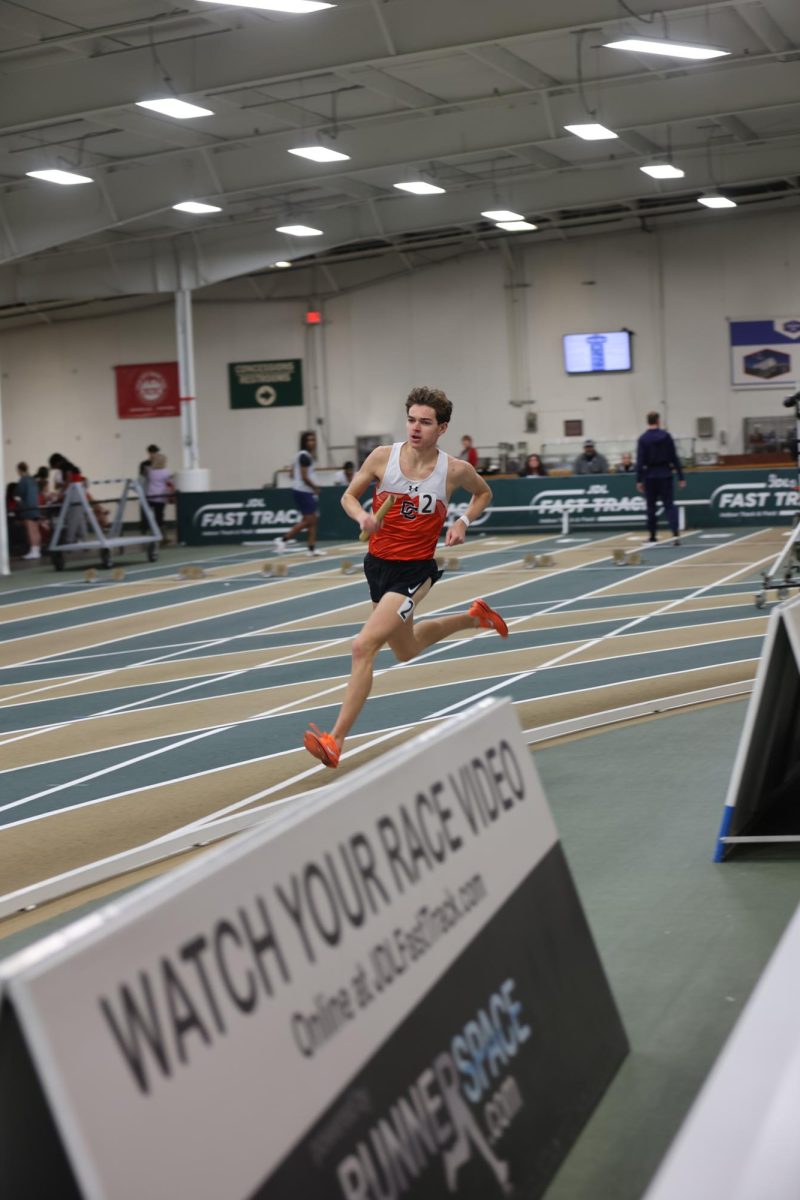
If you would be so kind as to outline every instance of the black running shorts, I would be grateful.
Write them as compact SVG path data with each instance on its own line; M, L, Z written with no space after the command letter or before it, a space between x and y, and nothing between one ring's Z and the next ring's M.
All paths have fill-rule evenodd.
M388 560L379 558L368 553L364 560L364 571L369 587L371 599L375 604L388 592L395 593L405 596L413 596L420 586L429 578L433 584L442 577L442 572L434 559L424 560Z

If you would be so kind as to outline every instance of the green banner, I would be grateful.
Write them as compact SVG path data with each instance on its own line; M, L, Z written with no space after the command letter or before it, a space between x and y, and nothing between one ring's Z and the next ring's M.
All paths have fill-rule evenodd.
M636 490L634 474L614 476L574 476L522 479L488 479L494 495L490 507L471 527L475 532L514 533L561 528L565 512L569 517L570 529L645 529L645 499ZM749 470L688 472L686 489L676 489L676 503L685 509L687 527L723 527L727 525L790 524L793 517L800 514L800 494L794 469ZM291 491L284 489L186 494L179 496L179 535L182 542L192 545L244 541L264 541L283 533L299 519ZM357 528L341 509L342 488L324 487L321 492L319 535L322 540L355 540ZM468 501L466 493L455 493L450 505L451 516L465 509Z
M286 360L265 360L228 364L230 409L269 408L303 405L302 369L302 359Z

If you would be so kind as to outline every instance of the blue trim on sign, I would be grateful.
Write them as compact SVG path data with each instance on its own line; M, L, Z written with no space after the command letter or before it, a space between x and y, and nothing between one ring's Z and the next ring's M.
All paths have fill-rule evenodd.
M735 806L731 805L726 805L724 809L721 825L713 858L713 862L723 862L725 847L723 840L728 834L732 821Z
M798 340L778 331L773 321L761 320L763 321L730 321L730 340L732 346L754 346L758 344L770 345L781 344L798 344Z

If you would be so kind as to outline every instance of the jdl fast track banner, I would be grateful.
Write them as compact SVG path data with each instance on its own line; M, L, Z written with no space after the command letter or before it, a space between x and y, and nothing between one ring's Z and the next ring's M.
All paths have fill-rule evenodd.
M573 529L645 528L645 499L636 490L633 476L591 476L587 477L568 476L529 480L488 479L493 491L493 503L471 527L472 532L513 533L560 527L566 514ZM797 489L797 472L789 469L689 472L686 489L676 489L676 503L685 509L686 524L704 527L749 524L788 524L800 511L800 493ZM290 490L266 490L185 494L179 497L179 540L190 545L227 542L265 541L287 531L299 518ZM357 528L340 507L341 489L323 488L320 497L320 536L325 539L353 540ZM466 493L456 493L450 506L452 518L467 507Z
M3 1102L0 1148L9 1194L116 1200L189 1196L196 1200L401 1200L540 1196L627 1051L626 1039L531 760L509 702L484 701L469 713L370 764L250 833L8 961L2 982L6 997L0 1024ZM30 1097L38 1083L56 1124L50 1130Z

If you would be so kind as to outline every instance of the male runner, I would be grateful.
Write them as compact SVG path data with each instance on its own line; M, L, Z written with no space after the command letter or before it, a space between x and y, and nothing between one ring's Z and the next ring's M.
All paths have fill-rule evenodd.
M407 441L376 447L356 473L340 502L345 510L371 538L364 568L374 609L352 646L352 671L341 710L330 734L311 725L304 738L305 748L329 768L337 767L343 743L371 691L375 657L387 643L400 663L410 660L451 633L479 627L496 630L503 638L509 636L505 621L482 599L475 600L468 612L429 619L415 627L414 608L441 576L433 555L447 514L451 493L463 487L472 497L465 514L450 525L444 542L448 547L464 543L467 527L482 513L492 498L491 489L468 462L451 457L436 447L447 428L453 406L442 391L424 387L413 389L406 402ZM359 500L374 482L373 513L366 513ZM396 500L381 522L375 515L390 495Z

